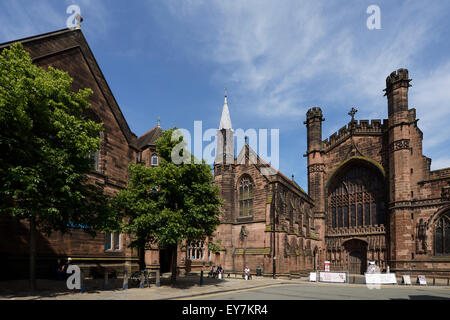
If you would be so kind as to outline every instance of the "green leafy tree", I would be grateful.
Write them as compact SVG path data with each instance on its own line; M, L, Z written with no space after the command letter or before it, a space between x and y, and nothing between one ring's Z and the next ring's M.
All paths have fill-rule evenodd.
M41 231L49 235L55 231L66 233L81 225L86 232L95 235L95 230L110 228L116 223L111 217L107 199L101 188L89 183L86 174L92 171L92 161L88 156L98 150L100 142L99 135L103 126L82 116L89 107L88 98L92 91L86 88L75 93L72 88L72 79L67 73L51 67L46 70L33 64L29 54L17 43L1 52L0 57L0 213L10 215L30 223L30 289L35 290L36 232Z
M177 258L176 260L177 249L183 240L200 240L212 235L219 223L219 208L223 201L218 197L219 191L213 184L214 179L209 166L203 162L198 164L194 164L194 158L184 148L185 143L182 137L173 141L172 136L176 128L163 131L162 137L156 141L157 150L161 160L160 165L153 167L146 167L140 164L130 166L130 181L128 187L117 194L116 201L116 208L120 212L119 219L124 221L124 230L135 237L132 245L142 249L146 243L157 243L160 249L171 249L172 255L172 284L176 281ZM172 161L171 156L174 150L178 150L182 157L192 160L192 164L184 163L176 164Z

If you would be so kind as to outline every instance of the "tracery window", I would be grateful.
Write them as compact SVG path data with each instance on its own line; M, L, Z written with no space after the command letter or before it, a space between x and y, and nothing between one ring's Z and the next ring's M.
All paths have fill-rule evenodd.
M188 241L187 246L187 255L188 259L193 260L204 260L204 256L205 250L203 241Z
M450 212L446 212L436 221L435 226L435 255L450 255Z
M249 176L244 176L241 180L239 190L239 216L243 217L248 216L252 216L253 200L253 184Z
M385 192L383 180L378 173L373 169L361 166L353 166L348 169L338 176L330 186L328 194L329 220L329 226L333 229L367 226L384 225L385 221Z

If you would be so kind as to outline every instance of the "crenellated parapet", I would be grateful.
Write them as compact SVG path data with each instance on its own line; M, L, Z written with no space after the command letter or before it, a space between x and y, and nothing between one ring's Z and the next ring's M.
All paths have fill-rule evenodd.
M409 83L411 80L408 75L408 70L406 69L401 68L396 71L393 71L386 79L386 88L390 88L394 85L399 83L400 82L406 81L406 83Z
M322 111L320 107L313 107L308 110L306 116L307 114L307 120L305 123L306 125L308 121L315 118L319 118L322 122L323 120L324 122L323 115Z
M348 138L350 134L357 135L378 135L383 134L387 128L388 124L385 118L382 123L378 118L373 120L355 120L347 125L339 129L338 132L333 133L330 137L324 140L323 143L325 148L330 148Z

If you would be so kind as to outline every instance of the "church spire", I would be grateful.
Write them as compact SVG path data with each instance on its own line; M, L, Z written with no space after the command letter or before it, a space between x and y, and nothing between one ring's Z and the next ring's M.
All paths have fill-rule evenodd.
M231 120L227 102L227 93L225 88L225 96L220 123L219 127L217 140L216 159L215 163L226 164L234 164L234 136L232 128Z
M224 129L232 129L232 127L230 115L227 102L227 90L225 87L225 94L224 103L222 111L221 119L220 121L219 130Z

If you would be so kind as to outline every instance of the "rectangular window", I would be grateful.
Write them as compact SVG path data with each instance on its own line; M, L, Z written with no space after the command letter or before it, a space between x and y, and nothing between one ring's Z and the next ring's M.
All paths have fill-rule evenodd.
M114 232L114 248L115 250L119 250L120 248L120 233L118 232Z
M370 224L370 204L368 203L364 203L364 224L365 226L369 226Z
M348 209L348 206L346 206L345 205L343 214L344 216L344 227L347 227L348 229L349 225Z
M360 204L358 204L357 207L358 222L358 226L363 226L363 218L362 205Z
M385 223L385 213L384 202L382 201L378 204L377 221L378 225L384 225Z
M352 205L351 206L351 226L354 227L356 226L356 208L354 204Z
M335 229L336 227L336 209L334 206L332 209L332 228Z
M120 250L120 234L119 232L115 232L111 233L112 232L106 232L105 235L105 250Z
M109 232L106 232L105 235L105 250L110 250L112 248L111 243L112 243L112 239L111 235L113 235Z
M92 167L91 167L94 171L98 172L100 171L99 162L99 151L94 152L89 154L89 159L91 159L92 163Z
M338 227L341 228L342 228L343 224L342 213L342 207L338 207Z
M372 226L374 226L378 223L377 218L378 220L377 207L375 202L373 202L372 205L371 215L372 217Z

